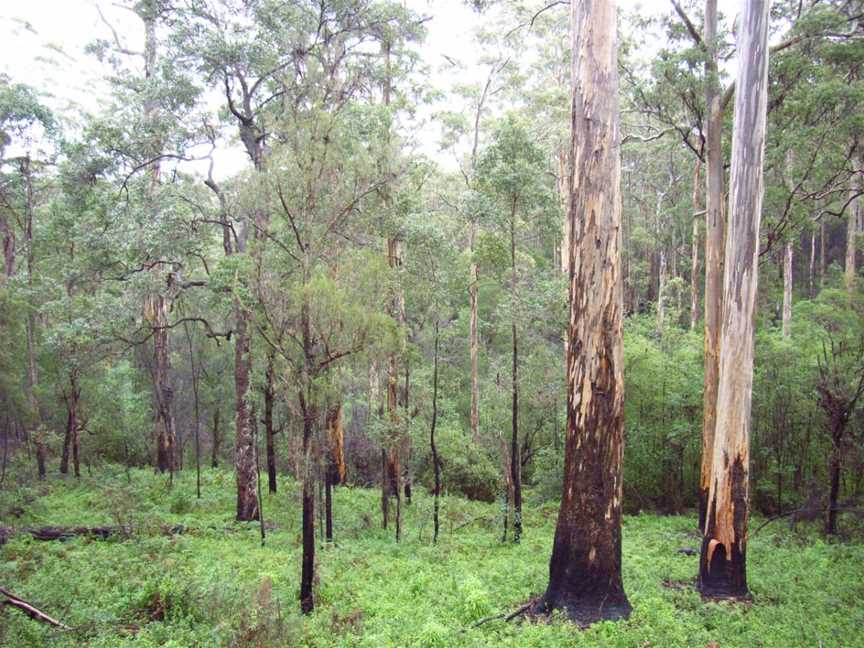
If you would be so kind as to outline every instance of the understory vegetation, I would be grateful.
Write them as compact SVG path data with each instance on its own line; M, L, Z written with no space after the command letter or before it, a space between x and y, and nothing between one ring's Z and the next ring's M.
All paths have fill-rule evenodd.
M644 513L623 518L624 582L635 612L627 622L599 623L580 633L564 621L507 623L500 617L473 627L479 620L513 611L541 592L548 577L548 553L558 509L556 502L542 502L529 491L524 508L524 532L521 544L500 543L499 506L451 496L442 497L442 529L437 546L431 543L431 498L423 491L403 510L403 541L397 545L372 514L380 494L374 489L338 488L334 502L335 544L322 545L315 613L305 618L297 609L301 527L298 484L286 480L284 492L262 498L268 536L262 548L258 524L234 522L233 474L208 468L202 475L202 500L195 499L194 473L180 473L169 491L166 478L146 471L105 465L96 477L38 484L0 493L0 517L21 526L68 525L118 525L127 528L128 537L43 542L17 535L0 548L0 581L16 584L17 593L35 601L76 630L58 631L8 612L0 629L0 645L13 647L278 646L517 646L526 648L558 646L769 647L805 646L846 647L864 643L863 581L864 553L860 527L850 522L844 527L855 543L826 541L809 522L792 528L782 519L757 530L764 520L754 519L749 580L754 600L749 604L703 603L693 586L698 557L678 551L699 546L695 515L665 516ZM165 535L165 528L183 524L182 534Z

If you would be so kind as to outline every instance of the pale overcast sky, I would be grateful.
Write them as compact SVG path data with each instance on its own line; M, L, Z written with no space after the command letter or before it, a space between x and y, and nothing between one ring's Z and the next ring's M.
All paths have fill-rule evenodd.
M97 38L110 38L110 31L100 19L95 0L28 0L24 2L0 1L0 71L18 82L27 83L53 98L49 100L50 107L62 111L72 104L77 104L90 111L99 112L100 102L109 96L109 89L101 79L105 71L94 58L84 53L85 46ZM432 83L444 91L455 81L439 72L444 54L462 61L467 67L460 75L459 81L478 79L485 73L476 63L478 52L473 43L472 33L484 18L466 7L463 0L407 0L407 4L419 13L433 16L427 24L428 36L422 50L428 54L426 62L432 70ZM138 48L144 34L136 19L107 0L98 0L102 12L132 46ZM626 12L640 7L647 13L669 12L668 0L621 1L618 6ZM222 176L245 162L237 152L225 152L217 164ZM429 141L422 147L430 154L435 154L435 142ZM733 0L721 1L720 5L729 4L726 12L731 12L738 3ZM560 12L565 20L568 10L562 6L552 10Z

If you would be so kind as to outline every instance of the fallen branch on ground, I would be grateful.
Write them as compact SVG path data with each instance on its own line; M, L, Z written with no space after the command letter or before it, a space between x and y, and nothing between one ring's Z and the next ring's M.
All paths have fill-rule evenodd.
M455 532L476 522L481 521L490 522L494 521L494 518L489 516L478 516L467 521L453 528L451 532Z
M40 610L30 603L13 594L0 586L0 592L5 598L0 600L0 604L4 607L8 605L22 612L32 619L45 623L53 627L64 630L72 630L72 628L53 618Z
M528 612L536 603L538 599L532 599L511 613L504 613L483 618L472 624L471 628L475 628L481 625L491 621L502 619L506 622L508 622Z
M11 537L22 534L31 536L37 540L44 541L65 540L75 537L86 537L104 539L118 535L126 537L132 535L132 529L126 526L104 527L72 527L49 526L45 527L0 527L0 546L6 543ZM162 532L168 535L181 534L187 530L181 525L169 526L162 527Z

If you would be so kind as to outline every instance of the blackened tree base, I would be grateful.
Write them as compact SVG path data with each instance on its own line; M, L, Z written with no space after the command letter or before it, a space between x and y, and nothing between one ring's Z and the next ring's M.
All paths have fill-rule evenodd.
M697 587L704 599L747 601L751 599L746 580L746 566L745 553L736 541L731 547L731 558L727 560L725 547L716 541L706 537L703 541L700 559L700 567ZM713 551L710 549L713 542Z
M557 610L564 612L570 620L584 628L599 621L615 621L629 619L632 609L624 593L595 593L575 595L562 592L548 592L536 602L531 611L532 615L548 615Z

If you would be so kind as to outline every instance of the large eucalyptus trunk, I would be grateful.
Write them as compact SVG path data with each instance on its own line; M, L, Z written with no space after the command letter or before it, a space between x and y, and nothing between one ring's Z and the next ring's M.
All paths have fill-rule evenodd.
M173 415L173 390L171 382L170 339L168 326L169 298L161 289L154 289L144 297L143 315L152 332L153 348L152 382L155 413L154 434L156 445L156 466L159 471L173 473L177 464L176 449L176 433ZM160 182L160 166L158 159L163 145L157 134L157 104L149 98L144 105L144 117L147 155L154 160L147 169L150 177L147 187L147 197L151 207L156 201L156 192ZM135 8L144 25L144 74L148 81L153 78L157 71L156 9L148 3L142 3ZM154 285L161 286L167 282L163 274L168 263L164 258L158 258L150 267ZM166 278L170 289L172 274L169 270Z
M744 5L738 28L738 71L735 102L731 176L730 214L726 246L716 426L699 571L699 589L705 597L740 597L748 595L746 579L746 548L749 511L749 449L753 370L754 333L757 286L759 232L764 188L763 167L767 98L767 36L769 0L748 0Z
M620 147L616 15L616 1L575 0L571 3L573 48L572 169L569 217L571 230L567 380L567 427L563 488L550 565L549 585L537 608L548 611L559 608L580 623L628 617L630 609L621 578L621 514L624 408L621 244Z
M153 383L156 414L155 426L157 470L172 473L176 466L176 433L173 415L173 389L171 383L171 371L168 320L168 302L162 295L155 294L148 297L145 302L145 317L153 330L154 359L153 372Z
M723 114L717 62L717 0L706 0L704 30L704 41L708 49L705 62L705 94L708 113L706 124L706 194L704 325L704 371L702 453L699 500L699 519L700 529L704 524L710 471L713 460L714 435L716 426L716 405L718 384L724 243L724 225L723 202L724 180L722 145L722 122Z
M237 301L235 305L235 361L234 372L236 401L235 406L235 422L236 428L234 461L237 492L236 520L241 521L259 520L254 439L252 424L252 407L250 391L250 381L252 368L250 331L251 319L251 312Z

